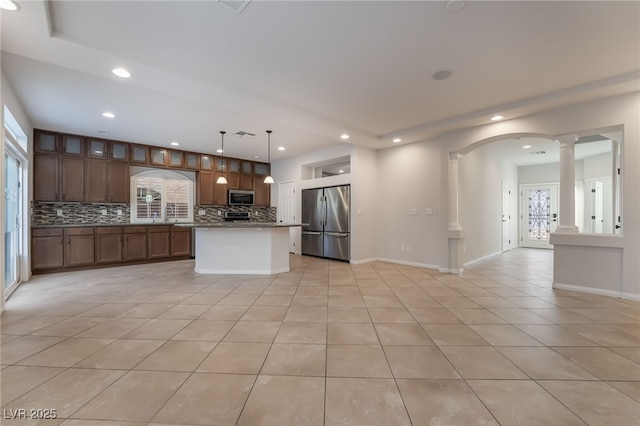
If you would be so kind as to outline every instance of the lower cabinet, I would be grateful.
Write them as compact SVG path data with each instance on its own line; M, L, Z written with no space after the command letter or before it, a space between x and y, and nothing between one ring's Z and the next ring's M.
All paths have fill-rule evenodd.
M169 257L171 254L170 240L171 242L171 226L151 226L148 231L148 248L149 258Z
M96 264L115 263L123 261L122 238L123 227L97 227L95 235L95 244Z
M147 233L146 226L133 226L124 228L124 254L123 261L133 261L145 259L147 258Z
M175 257L184 259L190 255L191 241L191 228L166 225L136 226L123 226L76 227L60 228L32 228L31 257L32 269L35 273L39 272L61 270L68 268L88 268L92 266L115 265L135 262L140 263L145 261L168 260Z

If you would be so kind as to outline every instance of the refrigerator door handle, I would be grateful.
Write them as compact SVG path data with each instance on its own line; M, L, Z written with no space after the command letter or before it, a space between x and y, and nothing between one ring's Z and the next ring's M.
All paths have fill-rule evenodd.
M302 234L311 235L320 235L323 233L321 232L304 231L303 230Z
M326 196L324 196L322 197L323 207L324 216L323 221L323 226L326 226L327 222L327 200Z
M341 233L325 232L325 235L335 237L345 238L349 236L349 234L347 233Z

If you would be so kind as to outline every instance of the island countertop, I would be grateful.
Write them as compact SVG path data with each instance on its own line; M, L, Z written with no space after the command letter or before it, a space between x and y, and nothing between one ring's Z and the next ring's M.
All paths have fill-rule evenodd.
M245 222L239 221L237 222L218 222L196 223L174 223L175 226L181 227L204 228L275 228L298 227L305 226L301 223L290 224L277 222Z

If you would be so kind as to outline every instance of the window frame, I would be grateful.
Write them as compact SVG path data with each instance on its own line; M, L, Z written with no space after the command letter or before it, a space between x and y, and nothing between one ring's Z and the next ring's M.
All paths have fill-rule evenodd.
M193 222L193 212L195 204L195 176L192 178L184 174L173 171L160 169L148 169L132 174L130 178L130 187L132 195L130 205L130 222L143 224L154 223L188 223ZM161 215L156 218L138 218L138 199L137 194L138 180L141 178L151 178L162 179L161 205L160 209ZM168 180L179 181L183 181L189 185L188 210L188 216L185 218L166 218L167 206L166 185Z

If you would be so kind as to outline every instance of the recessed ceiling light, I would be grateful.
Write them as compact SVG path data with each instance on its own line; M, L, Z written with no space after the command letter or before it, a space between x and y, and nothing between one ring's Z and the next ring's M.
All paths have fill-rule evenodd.
M117 76L123 78L129 78L131 77L131 73L127 70L123 68L116 68L112 70L112 73Z
M466 5L466 1L462 0L449 0L445 6L445 9L449 12L453 13L458 11L460 10Z
M175 141L174 141L170 143L170 145L175 146L179 146L179 143Z
M394 143L398 143L402 142L402 139L398 138L394 138L392 142Z
M346 134L343 134L339 137L343 140L348 140L350 136L349 135L345 133Z
M344 170L339 170L339 173L344 173Z
M219 153L223 153L223 150L221 149L217 149L216 152Z
M14 1L12 0L0 0L0 9L6 10L9 11L16 11L20 9L19 5Z
M114 114L111 112L106 112L102 113L103 116L107 118L115 118L115 114Z
M286 148L282 146L281 146L277 148L279 151L285 151Z
M526 145L522 146L522 149L529 149L533 146L529 145Z
M258 159L260 157L256 155L253 156L254 159Z
M109 135L109 132L107 131L101 130L97 132L99 133L97 134L105 135Z
M453 73L449 70L441 70L436 72L435 72L432 77L435 80L444 80L449 78L452 74Z
M498 121L503 119L505 117L501 115L496 115L492 117L491 116L491 121Z

